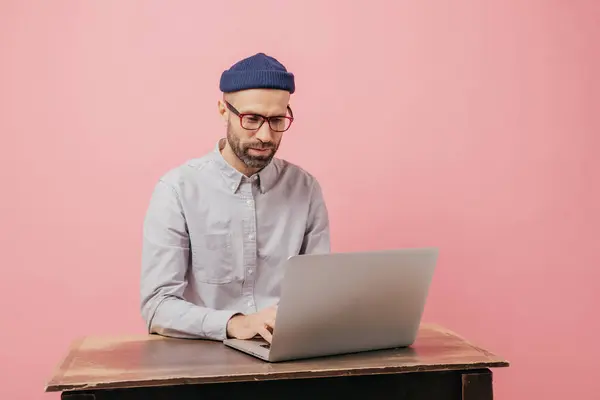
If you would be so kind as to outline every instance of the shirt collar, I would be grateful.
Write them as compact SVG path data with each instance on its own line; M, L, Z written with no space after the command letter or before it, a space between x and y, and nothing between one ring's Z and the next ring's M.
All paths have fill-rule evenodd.
M277 177L277 168L274 162L275 158L265 167L257 173L249 177L247 177L229 164L222 156L221 151L225 144L225 138L222 138L216 143L214 151L215 158L220 171L227 183L229 188L233 193L237 192L240 185L243 180L258 180L259 187L261 192L264 193L271 189L275 182Z

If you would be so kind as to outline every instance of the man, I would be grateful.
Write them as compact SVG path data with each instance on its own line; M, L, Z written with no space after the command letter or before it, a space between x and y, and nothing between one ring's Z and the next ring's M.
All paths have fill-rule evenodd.
M222 340L228 337L246 339L260 335L270 343L283 274L282 263L292 255L330 251L328 214L319 183L313 176L293 164L274 157L283 136L294 120L289 101L295 90L294 75L274 58L260 53L236 63L222 74L219 86L224 96L218 103L218 110L227 127L227 138L220 139L212 152L200 158L191 160L165 174L155 187L144 223L141 286L141 311L149 332L174 337Z

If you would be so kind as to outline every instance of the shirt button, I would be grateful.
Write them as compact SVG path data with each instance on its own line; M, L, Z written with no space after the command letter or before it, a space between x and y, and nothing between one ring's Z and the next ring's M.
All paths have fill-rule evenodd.
M231 188L233 191L236 187L236 185L234 184L233 185L232 183Z
M255 239L255 235L253 234L249 234L248 238L250 239L248 240L253 240Z
M253 271L252 269L249 269L248 272L249 275L252 275Z
M248 207L249 205L251 207L253 205L253 201L251 200L247 200Z
M246 304L250 307L253 305L252 301L250 301Z

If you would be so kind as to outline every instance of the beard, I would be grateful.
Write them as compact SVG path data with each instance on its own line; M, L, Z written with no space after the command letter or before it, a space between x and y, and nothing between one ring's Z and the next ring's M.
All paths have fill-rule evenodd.
M261 169L267 166L273 158L279 146L273 142L263 142L259 141L246 143L242 143L232 130L230 125L228 123L227 134L227 140L235 155L249 168ZM252 155L248 152L251 148L260 149L271 149L270 153L267 155Z

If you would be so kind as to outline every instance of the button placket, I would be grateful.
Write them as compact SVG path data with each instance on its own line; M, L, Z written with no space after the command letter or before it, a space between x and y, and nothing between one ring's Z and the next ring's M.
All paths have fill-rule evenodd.
M251 182L243 182L241 188L241 192L244 203L243 234L243 257L244 279L242 289L242 295L246 306L249 312L256 311L256 305L254 299L254 294L256 262L256 215L255 204L252 191Z

